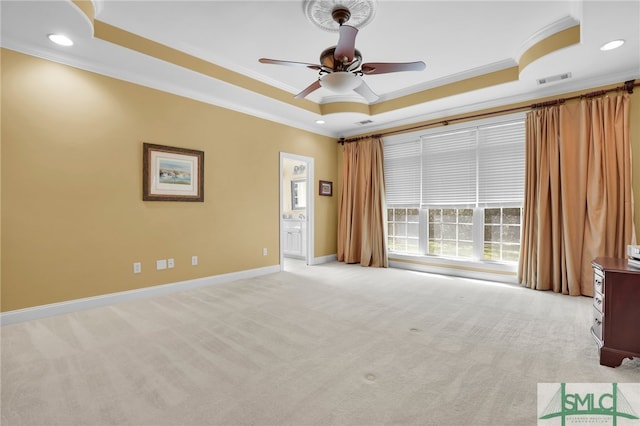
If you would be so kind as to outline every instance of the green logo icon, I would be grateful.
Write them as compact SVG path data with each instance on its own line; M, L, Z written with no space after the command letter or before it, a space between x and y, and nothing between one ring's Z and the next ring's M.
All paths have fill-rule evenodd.
M639 419L633 408L616 383L611 383L611 390L602 391L601 386L599 391L594 391L594 386L589 389L589 384L584 384L573 386L572 391L568 391L565 383L561 383L557 391L549 402L539 418L541 420L560 418L562 426L564 426L568 417L572 417L571 422L575 424L577 420L582 420L583 424L593 423L596 416L607 416L611 418L612 424L616 426L618 418L624 418L634 420ZM577 419L571 416L582 416L582 419Z

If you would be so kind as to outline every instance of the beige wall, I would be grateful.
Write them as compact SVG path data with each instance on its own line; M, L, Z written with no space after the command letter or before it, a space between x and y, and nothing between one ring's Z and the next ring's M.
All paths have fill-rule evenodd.
M2 179L2 257L1 306L4 311L279 264L279 151L314 157L316 179L337 181L337 147L336 140L210 105L2 49ZM205 151L205 202L142 202L142 146L143 141ZM315 197L315 256L324 256L336 253L337 197ZM155 260L175 258L175 269L155 271ZM132 263L142 261L142 274L132 274ZM191 255L199 255L199 267L190 266ZM262 256L262 247L268 248L268 256Z
M278 264L279 240L279 151L283 151L315 158L315 229L315 257L336 253L337 211L341 149L336 140L187 99L2 49L1 218L1 311L5 311ZM205 203L142 202L142 142L205 150ZM637 88L631 103L631 137L633 153L633 185L637 193L640 183L640 92ZM318 197L318 180L334 181L334 197ZM155 271L155 259L175 258L175 269ZM635 225L640 231L640 196L635 197ZM142 261L143 274L132 274L132 262ZM190 267L190 256L199 255L200 266ZM262 247L267 247L270 255L262 257Z

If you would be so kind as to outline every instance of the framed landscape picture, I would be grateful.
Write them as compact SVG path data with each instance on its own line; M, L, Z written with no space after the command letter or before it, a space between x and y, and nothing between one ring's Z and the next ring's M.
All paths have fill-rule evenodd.
M196 150L144 143L143 148L143 201L187 201L204 202L204 152Z

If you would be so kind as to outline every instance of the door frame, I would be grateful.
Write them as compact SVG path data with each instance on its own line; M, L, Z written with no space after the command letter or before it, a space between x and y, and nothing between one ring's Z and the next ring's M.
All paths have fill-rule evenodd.
M307 265L313 265L315 257L314 252L314 203L315 199L314 172L314 158L285 152L280 152L279 167L279 242L279 253L280 271L284 270L284 255L283 251L284 241L283 233L284 225L283 211L284 181L284 160L287 159L306 163L307 176L306 178L307 182L306 201L307 208L306 219L307 223L306 230L306 250L305 261Z

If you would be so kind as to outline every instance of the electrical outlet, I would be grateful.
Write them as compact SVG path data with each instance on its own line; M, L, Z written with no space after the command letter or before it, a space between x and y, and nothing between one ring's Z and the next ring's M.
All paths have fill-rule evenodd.
M156 263L156 269L159 270L163 270L167 268L167 262L164 258L163 260L157 260Z
M174 260L175 259L171 258L167 260L167 264L168 268L174 268Z
M198 256L192 256L191 261L192 266L197 266L198 264Z
M267 256L268 252L268 251L266 247L262 249L262 254L263 256Z
M140 262L137 262L133 263L133 272L134 274L138 274L141 273L141 264Z

